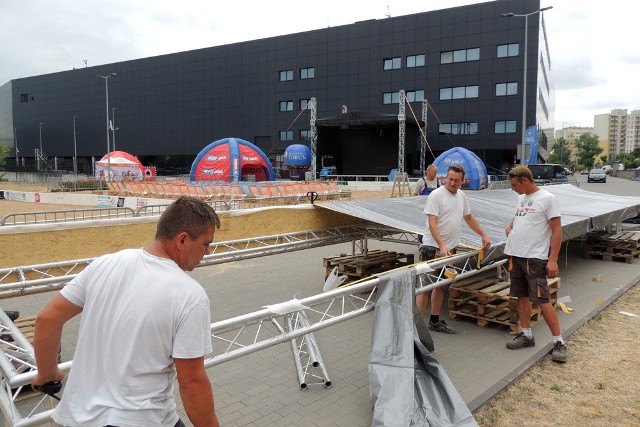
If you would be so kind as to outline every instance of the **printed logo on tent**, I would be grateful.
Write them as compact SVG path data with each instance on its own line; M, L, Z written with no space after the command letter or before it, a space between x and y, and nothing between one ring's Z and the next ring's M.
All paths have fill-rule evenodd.
M223 160L227 160L227 156L225 155L215 156L217 155L208 155L206 158L206 160L215 161Z
M242 156L242 160L247 161L257 161L258 159L258 157L256 156Z

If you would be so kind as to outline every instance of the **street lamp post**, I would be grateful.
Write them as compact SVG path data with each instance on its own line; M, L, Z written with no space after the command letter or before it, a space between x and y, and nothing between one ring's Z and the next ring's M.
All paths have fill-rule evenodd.
M16 163L16 182L18 181L18 177L19 163L19 155L18 142L17 133L18 127L14 127L14 143L15 147Z
M117 75L114 71L108 75L104 76L99 74L98 77L103 78L105 82L105 96L106 118L106 123L107 145L107 166L108 164L107 172L106 181L109 181L111 177L110 158L110 137L109 133L110 129L109 116L109 110L108 103L109 99L108 84L108 79Z
M115 126L115 110L117 110L117 107L112 107L112 119L111 123L112 139L112 147L113 151L116 151L116 146L115 131L119 129Z
M43 151L42 140L42 128L43 122L39 123L39 152L37 161L38 165L38 171L41 171L41 163L43 156L42 149Z
M521 122L522 131L521 140L523 153L521 160L521 164L524 164L525 160L524 150L526 141L525 137L526 131L526 113L527 79L527 66L528 44L528 16L539 13L554 8L550 6L525 14L519 14L511 12L501 14L502 17L525 17L524 48L523 54L524 60L523 66L524 68L523 79L523 94L522 117L522 124Z
M73 131L74 151L73 164L75 180L74 185L74 189L78 190L77 189L76 187L77 185L77 150L76 129L76 120L77 116L73 116Z

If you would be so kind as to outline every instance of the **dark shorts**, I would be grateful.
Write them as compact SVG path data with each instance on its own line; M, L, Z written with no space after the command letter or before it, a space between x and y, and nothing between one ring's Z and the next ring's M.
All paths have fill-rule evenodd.
M419 261L421 262L434 259L440 255L439 248L427 245L419 246ZM455 254L457 249L457 247L450 251Z
M550 294L547 279L547 272L546 270L547 260L529 258L509 257L509 263L510 279L511 283L510 292L510 296L515 297L528 297L531 302L538 304L550 303Z

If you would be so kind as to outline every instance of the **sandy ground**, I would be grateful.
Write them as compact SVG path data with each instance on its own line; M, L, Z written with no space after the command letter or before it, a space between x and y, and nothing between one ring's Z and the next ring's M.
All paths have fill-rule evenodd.
M640 284L637 284L604 311L596 316L568 339L569 361L563 365L552 362L548 356L536 364L495 398L476 411L475 418L482 427L505 426L542 426L563 425L600 426L640 426L640 379L638 337L640 318L624 315L619 312L640 314ZM9 213L44 210L71 209L75 206L27 203L0 199L0 218ZM42 185L2 182L0 188L27 191L47 191ZM354 191L351 199L361 199L390 197L390 191Z

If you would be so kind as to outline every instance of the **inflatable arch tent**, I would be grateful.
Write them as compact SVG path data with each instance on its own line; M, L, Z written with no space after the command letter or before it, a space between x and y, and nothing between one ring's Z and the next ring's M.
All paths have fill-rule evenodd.
M110 169L110 174L109 181L141 181L145 179L151 179L157 175L154 167L146 167L134 156L128 153L121 151L113 151L106 155L100 160L95 163L95 173L96 179L104 180Z
M465 170L465 175L464 182L462 186L463 189L478 190L488 187L488 177L486 167L477 155L467 149L460 147L455 147L446 151L436 158L433 163L438 167L438 172L437 176L441 179L446 176L449 166L456 164L462 165Z
M223 138L208 145L198 154L191 167L190 176L191 181L225 181L229 182L248 181L272 181L276 178L273 168L265 153L252 143L238 138Z

